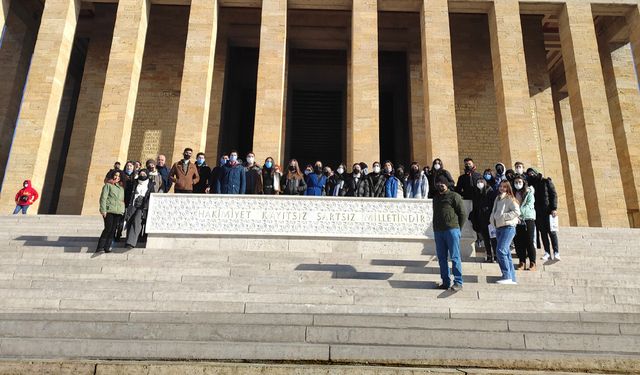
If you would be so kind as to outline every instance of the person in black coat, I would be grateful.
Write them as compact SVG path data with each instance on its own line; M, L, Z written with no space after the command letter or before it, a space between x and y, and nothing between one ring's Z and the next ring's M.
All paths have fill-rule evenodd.
M453 190L455 185L454 181L449 171L444 168L442 160L438 158L433 160L432 166L427 176L429 184L428 198L432 199L434 195L437 191L435 185L435 181L437 181L439 176L444 176L447 180L449 189Z
M209 180L209 189L205 192L212 194L221 194L217 189L218 183L223 174L224 168L229 159L227 154L221 156L218 166L214 167L211 172Z
M352 197L370 197L370 187L367 179L365 175L363 174L361 164L353 164L353 173L346 179L345 184L344 195Z
M459 176L458 180L456 184L456 192L460 194L464 200L471 200L473 197L473 192L476 187L477 181L483 178L476 170L473 160L470 158L464 158L465 170L463 174Z
M196 155L196 166L200 179L197 184L193 185L193 193L200 194L206 193L209 189L209 184L211 173L211 169L206 163L205 154L201 152Z
M386 176L381 173L381 164L377 161L373 163L373 167L372 172L367 175L366 178L369 185L369 197L385 198L385 192Z
M551 256L550 252L553 248L555 260L559 260L559 252L557 232L551 231L550 224L550 216L557 217L557 192L551 178L546 178L534 168L529 168L526 173L530 185L534 187L535 191L535 197L536 225L542 243L545 251L544 260L549 260Z
M327 183L325 187L325 196L341 196L344 189L346 176L345 172L345 168L344 164L340 164L333 173L329 176Z
M492 250L495 248L492 240L490 236L488 228L495 198L495 194L489 184L483 179L477 181L476 187L472 194L473 208L469 215L469 218L472 224L473 230L482 238L486 252L486 263L493 263L496 257Z
M304 195L307 189L304 176L301 171L299 167L298 161L296 159L292 159L289 163L289 165L285 174L281 179L281 188L282 194L287 195Z

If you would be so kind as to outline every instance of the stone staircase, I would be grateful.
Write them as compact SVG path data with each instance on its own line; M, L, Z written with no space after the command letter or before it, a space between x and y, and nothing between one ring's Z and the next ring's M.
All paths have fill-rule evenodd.
M455 293L435 289L440 277L432 243L419 252L412 248L360 247L338 253L311 251L307 252L167 249L114 249L113 254L93 253L103 223L99 217L45 216L0 216L0 357L6 360L56 359L83 360L229 360L383 364L640 373L640 230L563 228L560 234L562 262L538 262L538 272L518 271L519 286L494 285L500 274L497 264L484 264L482 253L464 260L465 290Z

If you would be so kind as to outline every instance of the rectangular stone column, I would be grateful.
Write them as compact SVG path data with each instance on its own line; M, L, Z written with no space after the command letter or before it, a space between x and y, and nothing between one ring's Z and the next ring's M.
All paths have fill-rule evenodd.
M426 139L424 117L424 101L422 71L422 57L419 45L415 50L411 50L408 54L410 97L410 108L412 160L419 162L421 166L430 165L432 160L429 160L427 143Z
M538 163L531 166L536 167L547 177L552 178L558 195L558 212L562 225L570 224L560 149L558 137L551 84L548 69L542 20L543 16L529 15L522 17L523 40L526 62L529 87L530 104L532 111L534 126L537 130L535 137L539 144L541 158Z
M204 151L207 155L210 165L214 165L219 160L221 152L228 152L228 150L218 150L222 116L222 106L226 68L227 50L228 46L226 28L222 25L220 25L217 39L212 83L210 99L210 107L208 125L206 146Z
M589 226L628 227L629 223L613 135L611 119L609 115L606 91L600 62L594 22L590 3L567 2L561 11L559 21L562 53L564 62L574 128L584 191L589 195L585 196Z
M69 62L80 8L80 0L48 0L44 8L39 31L31 63L30 71L7 165L0 202L0 212L6 212L15 206L14 198L17 190L21 188L23 180L31 180L35 189L41 191L47 167ZM28 213L37 214L40 200L36 202Z
M82 214L98 214L98 202L105 175L113 166L114 161L125 162L128 150L142 62L150 7L150 0L119 0L108 66L106 74L102 100L88 174L86 190L82 210Z
M437 158L441 158L445 166L455 177L458 173L460 162L459 158L453 75L448 3L447 0L423 0L421 9L422 61L422 70L424 105L424 118L426 141L425 147L428 163Z
M534 125L532 124L528 81L518 0L503 0L494 2L489 12L489 24L497 110L502 162L509 166L518 161L524 162L525 166L538 165L538 145L534 136Z
M253 145L253 150L258 160L263 160L267 157L272 157L278 162L283 163L283 132L285 120L283 115L285 108L285 76L287 56L287 0L262 0L262 11L258 70Z
M351 78L349 87L351 120L348 124L346 140L347 148L347 163L365 162L370 165L380 159L379 132L379 85L378 62L378 17L377 0L354 0L352 11L352 25L349 69Z
M635 63L635 71L639 73L637 74L638 84L640 85L640 6L634 6L631 10L627 16L627 22L629 26L629 39L631 46Z
M634 226L640 226L640 95L631 48L629 44L621 46L611 46L608 41L600 38L599 42L600 50L600 55L607 93L614 138L628 212Z
M206 143L210 104L211 91L216 44L218 16L218 0L192 0L190 9L189 28L187 36L185 56L176 129L174 139L174 155L172 160L176 161L181 159L184 148L191 147L197 152L204 151Z

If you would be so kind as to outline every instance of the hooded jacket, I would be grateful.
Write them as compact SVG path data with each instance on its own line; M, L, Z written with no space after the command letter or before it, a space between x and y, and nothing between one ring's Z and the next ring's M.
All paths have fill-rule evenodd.
M463 201L459 194L450 190L445 191L447 192L434 194L433 203L433 231L445 231L457 228L462 229L466 219L466 213Z
M29 206L33 204L39 197L37 192L32 186L30 180L25 180L22 185L27 184L27 187L23 187L23 188L19 190L15 197L15 201L17 205L22 206Z
M442 161L438 158L433 161L431 170L427 176L428 180L429 189L428 190L428 198L433 198L436 192L435 183L440 175L446 177L449 183L448 184L449 189L453 190L455 186L455 182L452 177L449 171L446 170ZM438 171L434 168L436 160L440 163L441 167Z
M498 191L499 186L502 181L507 180L506 173L507 169L505 165L502 163L497 163L495 166L496 173L495 174L493 187L494 191ZM497 169L498 166L502 166L503 172L502 174L498 174Z
M535 188L535 210L540 217L546 217L553 211L557 210L557 192L551 178L544 178L542 174L537 174L536 178L531 179L530 185Z
M534 205L535 205L535 190L532 186L528 186L525 194L520 205L520 218L523 220L536 220L536 213Z

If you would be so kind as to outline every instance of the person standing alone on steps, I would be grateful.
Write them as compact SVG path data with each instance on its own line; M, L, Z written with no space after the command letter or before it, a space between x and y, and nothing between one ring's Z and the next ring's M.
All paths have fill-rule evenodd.
M20 212L22 212L23 215L27 213L28 208L37 200L39 196L36 190L32 187L30 179L23 182L23 189L19 190L15 197L16 206L13 212L14 216Z
M450 288L454 291L462 290L463 283L460 247L461 230L466 220L466 214L462 198L458 193L454 192L449 189L449 180L444 176L439 176L435 183L437 193L433 199L433 227L436 246L436 250L442 282L440 289L449 289L451 283L448 262L449 256L452 263L452 269L454 277L454 285Z

